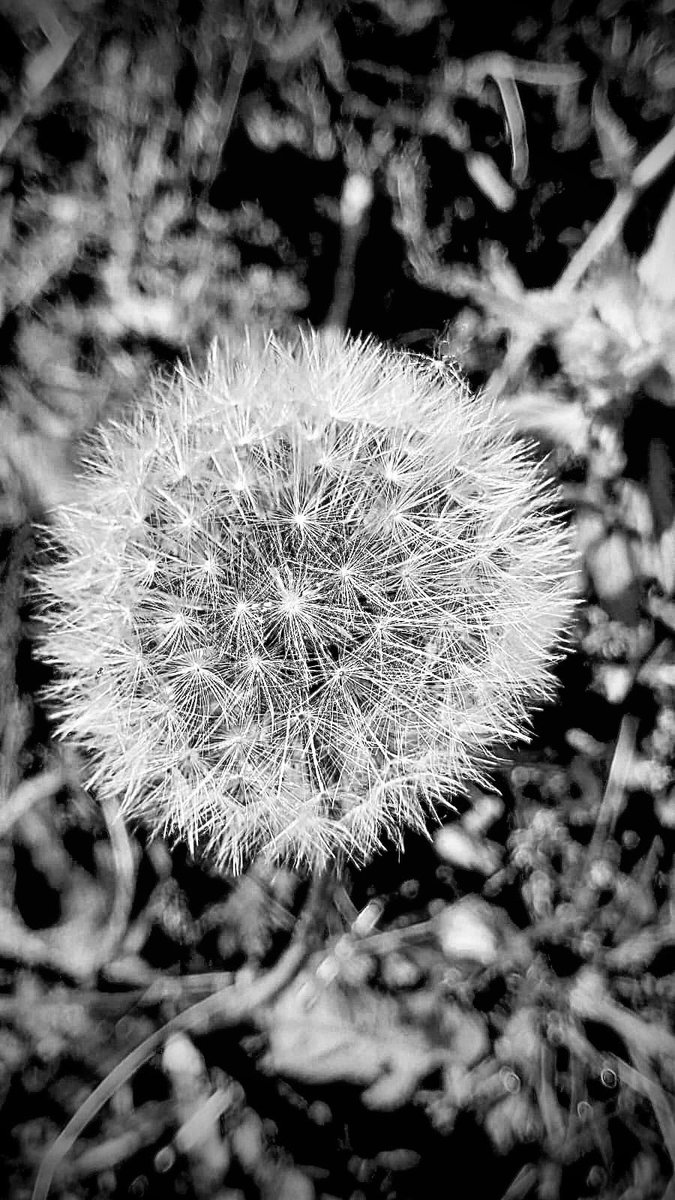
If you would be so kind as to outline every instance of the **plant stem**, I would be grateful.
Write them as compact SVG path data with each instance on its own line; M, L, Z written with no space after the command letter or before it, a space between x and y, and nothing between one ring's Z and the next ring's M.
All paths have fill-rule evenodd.
M90 1094L49 1148L40 1166L34 1187L32 1200L46 1200L55 1174L64 1158L87 1126L114 1094L160 1047L169 1035L181 1031L200 1035L236 1024L253 1016L256 1010L268 1005L290 984L320 943L335 884L335 874L330 866L312 878L306 899L291 940L279 959L270 969L243 983L236 980L233 984L210 995L172 1018L128 1054Z

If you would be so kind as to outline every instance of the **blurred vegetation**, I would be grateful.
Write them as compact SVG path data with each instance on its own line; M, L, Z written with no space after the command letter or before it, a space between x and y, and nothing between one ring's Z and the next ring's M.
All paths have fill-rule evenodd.
M674 953L675 542L673 493L675 372L675 28L672 0L563 0L460 6L437 0L205 0L201 1L0 0L0 575L0 1122L0 1191L9 1197L35 1197L142 1196L343 1200L479 1195L487 1200L673 1200L675 1162ZM538 715L532 746L502 764L493 794L471 793L431 842L412 839L337 890L326 948L276 1003L235 1018L189 1023L192 1004L276 959L294 924L305 884L289 873L253 870L235 884L159 841L150 845L82 790L74 754L55 744L38 695L45 676L30 657L35 617L23 583L37 519L71 492L79 435L106 413L134 403L151 371L203 355L215 334L256 323L290 333L299 321L372 333L397 345L456 358L474 385L488 387L540 448L562 486L578 538L585 592L557 703Z

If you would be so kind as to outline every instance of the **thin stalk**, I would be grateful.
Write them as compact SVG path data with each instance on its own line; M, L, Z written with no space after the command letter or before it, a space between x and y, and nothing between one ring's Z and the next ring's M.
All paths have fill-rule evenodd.
M270 1004L293 980L321 942L335 884L334 871L329 867L312 878L307 897L289 945L271 968L252 979L242 983L235 980L233 984L208 996L174 1017L153 1033L123 1059L95 1089L76 1112L48 1150L40 1166L32 1194L32 1200L46 1200L58 1168L86 1127L121 1086L160 1048L168 1036L179 1031L202 1035L217 1029L235 1025L254 1015L256 1011Z

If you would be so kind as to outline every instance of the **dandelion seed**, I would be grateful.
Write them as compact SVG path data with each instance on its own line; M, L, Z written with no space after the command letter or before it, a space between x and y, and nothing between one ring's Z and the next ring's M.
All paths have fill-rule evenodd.
M91 787L119 799L125 814L208 852L223 869L240 870L254 856L318 866L335 856L365 861L388 841L399 844L405 827L421 830L467 781L482 779L492 745L527 735L527 706L551 695L551 671L572 606L573 568L566 533L552 511L555 495L494 404L472 395L444 364L353 339L307 333L293 351L271 338L215 346L200 377L180 367L172 381L156 380L145 405L123 422L107 422L90 441L77 505L55 511L44 564L35 573L43 605L41 651L56 675L48 693L63 735L79 741L91 759Z

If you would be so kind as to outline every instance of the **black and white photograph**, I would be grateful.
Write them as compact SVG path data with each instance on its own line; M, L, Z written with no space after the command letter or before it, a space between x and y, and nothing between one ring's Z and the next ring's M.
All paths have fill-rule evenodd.
M675 1200L675 0L0 0L0 1200Z

